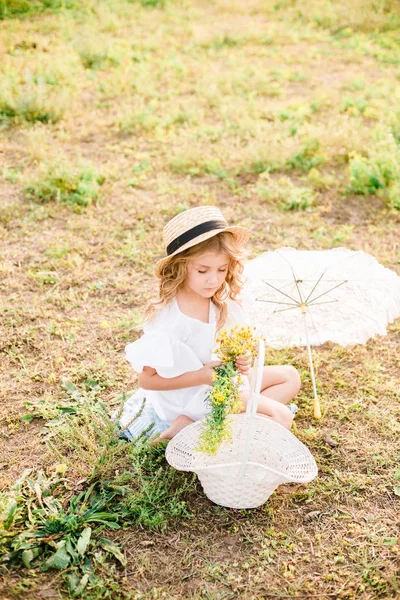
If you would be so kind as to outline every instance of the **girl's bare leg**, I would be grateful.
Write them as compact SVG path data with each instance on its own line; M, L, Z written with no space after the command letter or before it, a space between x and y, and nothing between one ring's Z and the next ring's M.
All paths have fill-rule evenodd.
M272 419L285 427L285 428L290 429L293 421L293 416L289 408L282 403L270 398L265 397L265 396L261 394L258 396L257 413ZM241 393L241 397L244 407L244 411L246 410L249 390L243 390Z
M264 366L261 387L261 394L266 397L274 400L283 404L288 404L299 391L301 386L301 381L299 373L294 367L287 365L283 366ZM250 381L254 370L251 368L248 377Z
M158 440L171 439L180 431L185 427L189 425L194 422L194 421L185 415L179 415L173 422L169 428L160 434Z
M288 365L286 366L264 366L261 387L261 392L258 403L257 412L270 418L290 429L293 419L291 412L286 406L299 391L301 384L299 373L294 367ZM171 439L186 426L191 424L194 421L185 415L180 415L174 421L169 428L160 434L155 440L153 437L151 443L154 444L165 439ZM242 399L245 409L247 405L248 392L245 389L242 393ZM253 370L251 368L248 376L250 381Z

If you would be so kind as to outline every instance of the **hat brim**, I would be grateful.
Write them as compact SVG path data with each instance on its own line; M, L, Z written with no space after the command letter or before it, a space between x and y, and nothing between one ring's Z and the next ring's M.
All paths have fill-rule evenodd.
M173 257L187 249L194 246L223 232L230 232L234 234L239 244L245 245L251 236L251 231L246 228L238 226L229 226L225 228L213 230L202 234L198 236L194 239L187 243L171 254L157 262L154 268L155 273L159 272L171 259Z

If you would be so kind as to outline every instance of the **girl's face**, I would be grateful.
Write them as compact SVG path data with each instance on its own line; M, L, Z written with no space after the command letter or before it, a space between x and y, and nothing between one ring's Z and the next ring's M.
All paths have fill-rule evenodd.
M189 263L184 287L187 291L191 291L205 298L211 298L218 288L222 285L226 278L228 272L229 260L229 256L222 252L220 253L207 253L200 256L193 257Z

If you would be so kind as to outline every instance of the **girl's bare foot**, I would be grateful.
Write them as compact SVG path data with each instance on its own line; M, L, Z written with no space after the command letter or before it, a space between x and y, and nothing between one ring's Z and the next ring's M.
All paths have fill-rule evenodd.
M194 422L194 421L185 415L181 415L175 419L169 428L160 434L160 439L171 439L180 431L187 426Z
M150 439L149 443L154 446L158 444L161 440L168 440L172 439L175 435L185 427L189 425L194 422L193 420L188 417L184 415L181 415L175 419L169 428L160 434L159 436L155 436Z

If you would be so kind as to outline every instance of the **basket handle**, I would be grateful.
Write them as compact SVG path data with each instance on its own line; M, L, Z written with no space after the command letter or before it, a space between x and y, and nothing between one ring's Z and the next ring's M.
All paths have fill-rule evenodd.
M250 391L248 399L247 406L246 414L249 416L255 416L257 409L258 401L258 397L260 393L264 363L265 353L265 348L264 341L260 339L257 345L257 355L254 362L253 371L251 380L250 385Z
M263 339L259 339L257 346L257 355L254 364L252 376L250 383L250 390L247 404L246 415L250 417L249 422L248 430L245 443L243 459L239 474L239 477L244 476L246 464L248 459L251 439L254 433L256 410L257 412L258 398L261 390L261 386L265 355L265 345Z

